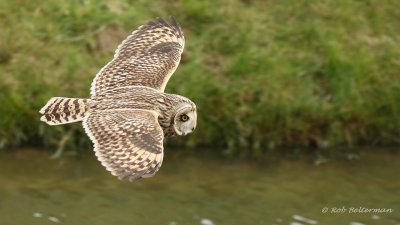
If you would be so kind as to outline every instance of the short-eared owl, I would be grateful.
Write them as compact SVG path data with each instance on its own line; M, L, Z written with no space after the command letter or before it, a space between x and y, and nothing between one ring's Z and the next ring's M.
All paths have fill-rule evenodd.
M159 18L139 27L119 45L112 60L98 72L91 85L91 99L56 97L51 98L39 112L44 115L40 119L50 125L56 125L83 121L83 127L93 143L96 156L105 168L120 179L134 180L153 176L159 169L163 160L163 141L165 137L176 135L185 135L192 132L196 128L197 119L196 106L191 100L179 95L164 93L165 87L169 79L178 66L184 46L184 35L177 21L172 16L169 21Z

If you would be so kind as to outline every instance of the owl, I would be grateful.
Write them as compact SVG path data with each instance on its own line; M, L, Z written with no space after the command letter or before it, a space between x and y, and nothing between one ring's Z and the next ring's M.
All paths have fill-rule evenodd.
M179 23L171 16L168 22L160 17L141 26L130 35L118 46L113 59L98 72L91 85L90 98L78 98L52 97L40 111L42 121L50 125L58 125L81 121L85 131L93 143L95 153L98 159L105 168L120 179L133 181L142 178L152 177L159 169L163 160L163 142L166 137L187 135L195 130L197 122L196 105L186 97L164 92L167 82L178 66L184 47L184 36Z

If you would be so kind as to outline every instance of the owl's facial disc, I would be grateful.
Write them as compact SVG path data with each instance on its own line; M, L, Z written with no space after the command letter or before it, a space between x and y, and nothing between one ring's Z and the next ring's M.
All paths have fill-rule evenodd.
M185 106L180 108L175 116L174 121L174 129L177 135L183 136L193 132L197 124L197 115L196 110L193 106L189 105L190 106L186 105Z

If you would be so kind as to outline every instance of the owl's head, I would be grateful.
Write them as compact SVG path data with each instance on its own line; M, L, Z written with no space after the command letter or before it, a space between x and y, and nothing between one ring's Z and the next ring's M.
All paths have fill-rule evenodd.
M186 102L181 105L178 108L175 115L174 119L174 123L173 127L176 134L180 136L183 136L188 134L189 133L193 132L196 127L197 123L197 117L196 106L192 103L193 104Z

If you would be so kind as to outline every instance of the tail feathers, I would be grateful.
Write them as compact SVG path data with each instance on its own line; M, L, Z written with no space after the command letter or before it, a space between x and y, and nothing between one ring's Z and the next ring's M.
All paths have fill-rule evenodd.
M44 122L50 125L58 125L75 122L83 120L88 109L88 105L89 99L72 98L58 97L52 97L47 103L39 112L44 115L39 119Z

